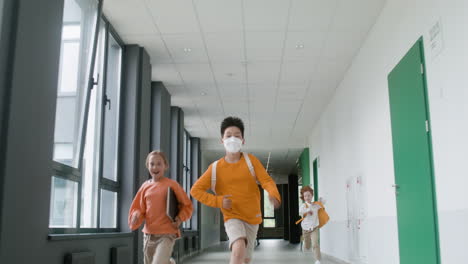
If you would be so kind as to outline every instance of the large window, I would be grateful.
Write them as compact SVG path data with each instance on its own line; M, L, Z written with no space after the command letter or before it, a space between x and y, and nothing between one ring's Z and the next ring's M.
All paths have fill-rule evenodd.
M276 226L275 213L273 204L271 203L269 199L269 195L267 191L265 190L263 190L263 198L264 196L263 203L264 214L263 216L264 220L263 221L263 227L266 228L275 228Z
M97 0L65 0L65 4L57 103L54 150L55 172L52 178L51 213L49 226L53 232L93 232L117 230L117 204L119 192L119 182L117 170L119 104L122 48L106 22L99 19L102 3Z
M98 18L98 12L99 4L97 0L64 0L64 12L62 32L62 38L57 99L56 118L54 142L54 160L78 169L80 164L81 152L83 151L81 143L84 137L84 133L83 128L86 121L86 109L90 94L90 77L93 70L93 51L95 51L96 25Z

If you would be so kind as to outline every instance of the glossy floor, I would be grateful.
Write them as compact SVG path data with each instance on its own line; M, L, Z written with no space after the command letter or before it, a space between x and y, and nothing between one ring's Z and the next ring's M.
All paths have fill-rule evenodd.
M286 241L278 239L279 240L261 240L260 244L255 249L253 262L250 264L262 264L281 263L300 264L304 263L311 264L315 263L312 252L301 252L299 244L294 245ZM206 251L202 254L193 258L187 260L182 263L186 264L220 264L229 263L230 253L228 249L228 245L225 243ZM342 264L345 262L337 262L324 255L322 258L321 264Z

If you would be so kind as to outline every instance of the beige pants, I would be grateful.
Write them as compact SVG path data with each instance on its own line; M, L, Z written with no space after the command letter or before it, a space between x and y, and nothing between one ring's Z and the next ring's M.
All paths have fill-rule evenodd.
M225 222L225 226L226 232L229 238L229 246L232 250L232 244L236 241L240 239L246 239L246 257L244 258L252 259L252 256L258 231L259 225L254 225L250 224L238 219L230 219Z
M303 240L305 249L310 249L312 243L313 254L314 253L315 260L321 260L321 255L319 241L319 228L315 228L314 230L303 230Z
M172 254L173 248L175 241L176 236L171 234L165 235L158 235L144 234L143 253L144 251L144 264L170 264L169 260Z

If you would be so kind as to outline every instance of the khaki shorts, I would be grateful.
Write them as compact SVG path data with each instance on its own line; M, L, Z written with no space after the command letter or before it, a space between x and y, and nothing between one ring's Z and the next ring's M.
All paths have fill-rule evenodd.
M156 235L148 234L144 234L143 253L144 251L144 264L170 264L169 260L172 254L173 248L175 243L176 237L174 234Z
M232 244L236 241L240 239L245 239L246 241L247 250L246 254L246 258L252 259L252 255L254 248L258 230L259 225L254 225L250 224L238 219L230 219L225 222L225 229L227 234L229 238L229 248L232 249Z

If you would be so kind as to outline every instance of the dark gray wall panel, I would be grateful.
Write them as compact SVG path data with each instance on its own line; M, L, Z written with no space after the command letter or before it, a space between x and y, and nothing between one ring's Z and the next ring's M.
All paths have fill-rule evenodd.
M129 209L134 196L143 182L148 179L148 174L145 164L146 157L150 149L150 107L151 99L150 95L151 91L151 72L148 54L140 47L136 45L127 45L124 50L123 65L124 72L123 81L121 132L120 143L122 148L120 161L121 160L122 197L122 205L120 219L122 225L122 229L129 231L127 224L128 214ZM142 232L137 230L134 234L133 246L134 258L134 263L143 263L142 246Z
M15 38L15 49L12 55L13 63L9 104L7 135L5 154L3 197L1 209L2 227L0 250L0 263L26 263L30 262L47 263L42 252L46 252L49 214L51 175L51 168L58 69L62 19L63 1L57 0L46 0L44 1L21 1L18 6L17 25L13 34ZM33 254L26 254L21 249L26 245L34 250Z
M171 154L170 149L171 141L170 143L171 123L171 96L167 90L162 82L152 82L152 89L151 120L151 150L160 150L164 152L167 156L169 158Z
M9 108L11 85L11 78L13 58L15 43L15 29L16 23L18 2L13 0L2 0L0 3L0 205L2 204L3 198L3 186L6 154L7 132L7 119ZM2 232L2 220L0 216L0 237Z
M180 107L171 106L171 144L170 173L170 177L174 180L179 181L177 182L182 183L183 169L183 142L184 122L184 118L183 111Z

